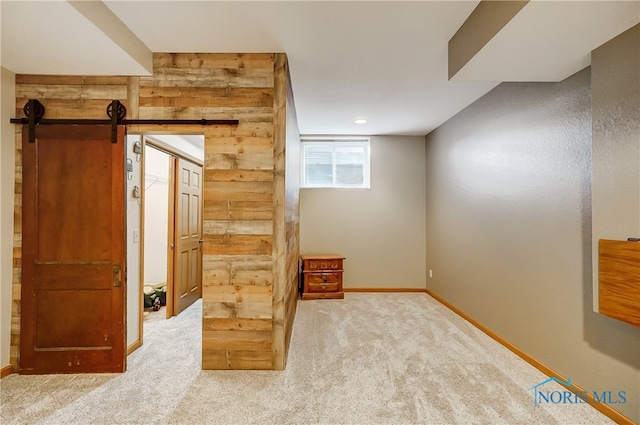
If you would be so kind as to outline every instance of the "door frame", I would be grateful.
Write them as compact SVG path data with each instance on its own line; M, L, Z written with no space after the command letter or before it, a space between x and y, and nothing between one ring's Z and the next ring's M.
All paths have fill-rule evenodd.
M158 138L162 135L183 135L189 133L181 132L166 132L158 133L146 132L142 134L133 132L128 134L140 136L143 153L147 145L169 155L169 181L168 231L168 244L175 240L175 226L176 189L177 179L176 170L178 158L185 159L203 167L204 171L204 161L177 149ZM141 184L141 229L140 238L141 242L140 259L140 304L139 325L140 345L143 344L144 300L144 236L146 231L144 218L145 204L145 185ZM167 288L166 315L167 319L175 315L175 299L174 276L175 266L174 262L175 252L168 248L167 253ZM146 157L142 154L141 178L143 182L146 174ZM200 133L196 135L204 135Z

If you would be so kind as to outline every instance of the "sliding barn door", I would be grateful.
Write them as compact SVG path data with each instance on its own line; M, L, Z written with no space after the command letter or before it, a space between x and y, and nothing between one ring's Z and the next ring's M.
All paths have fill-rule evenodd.
M117 143L111 143L111 127L80 125L37 126L35 143L28 142L28 128L23 128L22 158L23 162L22 283L20 353L20 373L31 374L57 373L120 372L125 371L125 172L124 126L118 126Z

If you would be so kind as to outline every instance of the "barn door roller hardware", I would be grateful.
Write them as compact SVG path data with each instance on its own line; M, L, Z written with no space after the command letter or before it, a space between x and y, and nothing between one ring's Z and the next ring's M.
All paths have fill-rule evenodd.
M28 125L29 131L29 142L35 142L35 133L36 125L73 124L98 125L111 125L112 129L112 141L114 144L117 140L117 125L156 124L200 125L204 126L211 125L238 125L239 120L214 120L204 119L196 120L164 119L125 119L126 113L126 107L118 100L114 100L106 107L106 112L109 119L44 119L45 107L36 99L29 99L23 108L26 118L11 118L10 122L14 124L24 124Z

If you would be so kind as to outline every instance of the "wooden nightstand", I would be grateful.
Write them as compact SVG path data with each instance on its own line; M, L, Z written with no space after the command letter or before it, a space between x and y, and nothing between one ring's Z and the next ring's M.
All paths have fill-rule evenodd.
M343 261L345 258L339 255L301 255L300 262L303 285L302 300L317 299L343 299L344 295L342 287L343 265Z

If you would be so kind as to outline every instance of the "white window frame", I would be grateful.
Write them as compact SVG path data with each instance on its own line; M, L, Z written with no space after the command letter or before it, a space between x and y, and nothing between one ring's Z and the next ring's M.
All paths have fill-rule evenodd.
M370 138L358 136L342 136L338 137L332 136L303 136L301 139L300 160L301 178L301 188L338 188L361 189L370 189ZM363 160L363 183L360 185L350 185L338 184L335 180L336 176L335 169L336 164L335 157L335 146L359 147L363 147L364 151ZM307 146L321 146L332 146L334 155L332 163L334 172L332 173L333 181L331 184L307 184L306 171L305 154Z

